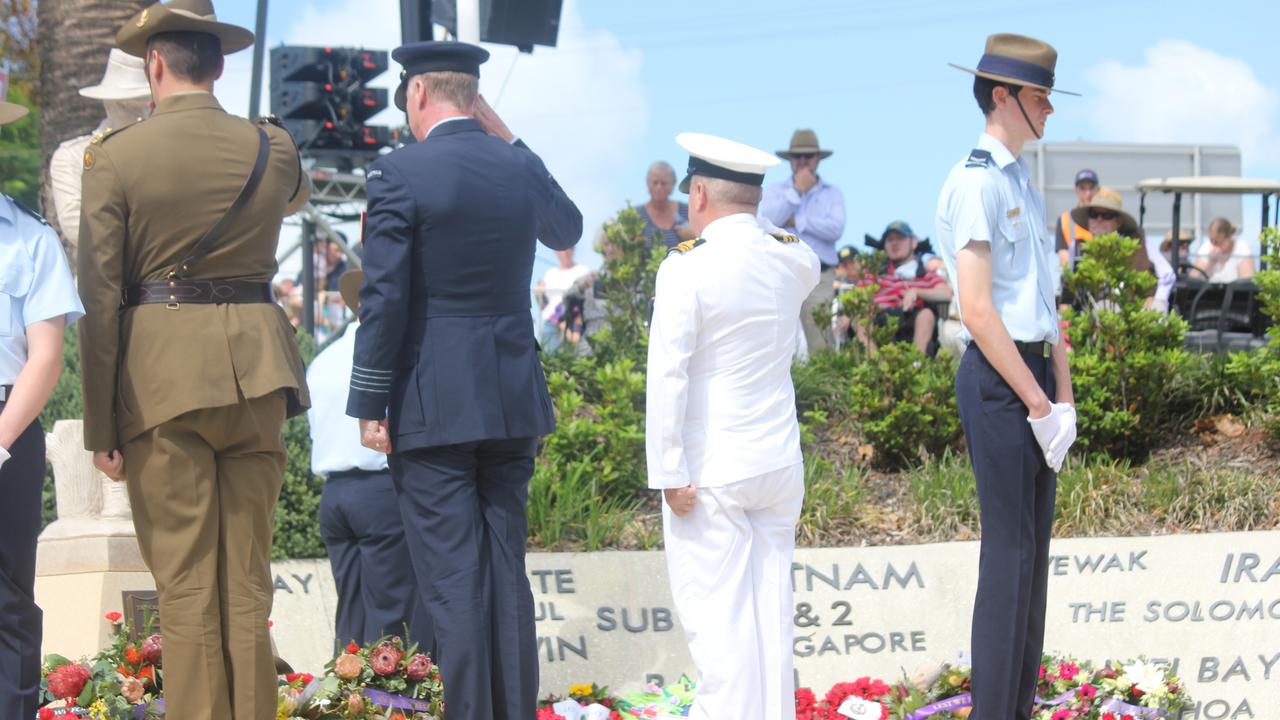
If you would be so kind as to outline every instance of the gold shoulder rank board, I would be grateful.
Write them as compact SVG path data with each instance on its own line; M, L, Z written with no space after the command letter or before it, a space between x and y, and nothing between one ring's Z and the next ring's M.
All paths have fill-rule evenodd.
M704 238L697 238L683 241L671 248L668 253L668 256L675 254L682 254L687 253L706 242Z
M790 244L799 242L798 236L789 233L781 232L777 232L769 234L781 243Z
M83 164L84 170L88 170L92 169L95 163L95 157L92 148L86 148L83 157Z

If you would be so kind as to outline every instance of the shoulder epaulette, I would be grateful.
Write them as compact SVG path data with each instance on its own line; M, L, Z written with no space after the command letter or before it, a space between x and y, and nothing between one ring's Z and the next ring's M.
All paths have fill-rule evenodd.
M684 254L689 252L706 242L704 238L697 238L683 241L671 248L668 253L668 256L675 254Z
M978 148L974 148L971 152L966 161L965 166L971 168L986 167L990 164L992 157L991 152Z
M35 219L42 224L48 226L48 222L45 218L35 211L14 198L10 197L9 199L16 208Z
M90 145L102 145L107 139L141 123L143 119L139 117L136 121L123 126L117 129L107 128L95 134L90 141Z
M784 232L776 232L774 233L769 233L773 238L782 243L786 244L799 243L799 238L795 235Z

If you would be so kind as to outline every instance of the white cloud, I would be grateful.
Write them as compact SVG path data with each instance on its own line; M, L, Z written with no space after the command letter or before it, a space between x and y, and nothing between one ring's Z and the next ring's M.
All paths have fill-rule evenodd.
M1246 168L1280 160L1280 94L1260 81L1251 66L1242 61L1223 56L1185 41L1163 40L1145 50L1145 64L1129 65L1109 59L1089 69L1088 77L1101 92L1090 96L1090 121L1105 141L1228 144L1240 146Z
M521 54L509 46L487 45L493 57L483 68L481 90L510 127L535 149L584 215L584 237L579 246L579 259L593 265L599 257L590 249L596 228L620 207L635 183L624 183L615 169L630 166L649 120L640 75L644 57L639 50L625 48L612 32L585 27L576 0L565 0L556 48L537 47L532 54ZM337 2L312 0L302 7L276 44L355 46L389 50L400 44L399 0L344 0ZM244 115L247 111L252 53L244 52L230 57L217 94L228 111ZM392 61L390 69L371 84L393 90L400 68ZM395 125L403 123L403 115L392 107L372 120L377 124ZM641 108L634 112L600 114L599 109ZM549 259L552 254L540 246L540 256ZM391 22L371 22L370 18L385 18ZM266 112L267 100L264 93L261 112Z

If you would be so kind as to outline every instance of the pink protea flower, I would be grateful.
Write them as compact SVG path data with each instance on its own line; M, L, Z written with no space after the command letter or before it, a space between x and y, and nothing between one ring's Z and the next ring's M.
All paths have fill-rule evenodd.
M370 666L376 675L385 676L395 674L399 669L399 665L403 657L403 652L397 647L391 643L382 643L370 654Z
M411 681L419 681L424 679L429 675L433 665L432 661L424 654L418 653L411 657L405 671L406 678Z
M342 654L335 660L334 671L339 678L346 680L352 680L359 676L363 666L363 662L358 655L350 654Z
M120 693L129 704L138 704L142 699L145 693L145 686L141 681L134 677L125 678L121 686Z
M147 663L161 668L162 650L163 644L161 635L157 634L152 634L144 640L141 646L141 651L142 659Z

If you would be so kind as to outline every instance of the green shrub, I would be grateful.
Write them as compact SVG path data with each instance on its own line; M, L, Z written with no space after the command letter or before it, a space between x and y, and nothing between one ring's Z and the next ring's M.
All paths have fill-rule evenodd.
M1080 299L1083 308L1065 312L1071 346L1070 363L1080 428L1079 448L1104 452L1116 458L1145 459L1155 438L1186 424L1198 403L1199 389L1188 384L1198 363L1183 347L1187 324L1179 317L1144 309L1143 302L1150 294L1156 280L1148 273L1133 270L1129 261L1140 242L1111 233L1090 240L1074 270L1066 272L1063 283Z
M920 466L906 472L905 477L914 506L915 520L921 539L935 541L974 538L979 528L979 508L974 476L967 455L947 451L937 458L932 458Z
M1261 233L1260 241L1265 269L1256 273L1253 279L1260 289L1259 296L1263 311L1274 323L1268 332L1270 339L1268 346L1245 357L1232 364L1231 369L1238 377L1247 379L1243 385L1250 390L1261 412L1264 424L1274 442L1280 443L1280 230L1270 226Z

